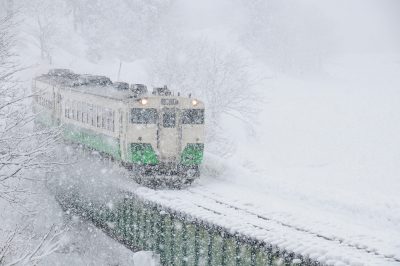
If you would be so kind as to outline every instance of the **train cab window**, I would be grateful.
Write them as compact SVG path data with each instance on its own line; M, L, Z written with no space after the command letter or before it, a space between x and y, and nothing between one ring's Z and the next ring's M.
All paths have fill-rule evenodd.
M131 110L131 114L130 119L131 123L138 124L156 124L157 122L157 115L158 117L157 110L154 108L132 108Z
M182 124L204 124L204 109L184 109L182 113Z
M174 128L176 123L176 113L174 112L167 112L163 114L163 127L166 128Z

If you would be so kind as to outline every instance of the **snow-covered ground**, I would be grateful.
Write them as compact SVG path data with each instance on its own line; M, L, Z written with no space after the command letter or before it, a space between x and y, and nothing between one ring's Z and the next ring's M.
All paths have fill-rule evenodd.
M39 265L57 266L78 265L139 265L137 266L145 265L154 266L158 265L151 251L147 251L133 252L116 241L112 239L99 229L93 225L74 216L70 225L68 233L64 237L66 241L57 251L46 257L41 261Z
M22 204L10 205L3 202L0 206L1 211L0 216L0 243L6 243L6 238L10 236L13 231L18 227L18 231L11 244L11 248L2 262L5 266L12 262L21 261L15 265L46 265L51 266L56 265L60 266L77 265L157 265L157 258L153 258L153 254L148 251L137 252L135 253L111 238L99 229L90 223L76 216L64 213L63 211L44 185L44 182L34 183L33 184L29 181L23 181L29 190L26 203ZM50 232L50 236L60 233L53 241L41 241L48 232ZM39 251L33 255L34 260L24 259L20 259L27 254L32 254L35 249ZM53 253L53 247L57 247Z

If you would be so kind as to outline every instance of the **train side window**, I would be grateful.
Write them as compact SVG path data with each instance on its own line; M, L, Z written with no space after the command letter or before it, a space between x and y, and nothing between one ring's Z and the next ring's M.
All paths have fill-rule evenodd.
M85 107L85 120L84 120L86 124L89 124L90 120L89 119L89 106L86 102Z
M97 127L97 106L93 105L92 106L92 126Z
M65 117L68 118L69 116L69 102L68 99L65 103L65 110L64 108L65 113Z
M106 109L102 108L101 109L101 128L106 129L106 119L107 113Z
M74 101L72 101L72 109L71 107L72 111L72 119L74 119L75 121L76 117L76 102Z
M96 109L97 126L99 128L101 128L101 114L102 112L101 107L97 106Z
M91 104L89 104L88 107L89 121L90 125L95 126L95 109L93 105Z
M138 124L155 124L157 121L157 115L158 117L157 110L154 108L132 108L131 110L131 114L130 119L131 123Z
M67 118L70 118L71 112L71 106L69 101L67 104L67 108L66 112L67 110L67 116L66 114Z
M97 107L94 105L92 105L92 117L91 122L93 127L96 127L97 125Z
M114 116L115 118L115 113L116 112L112 111L112 130L114 133L115 129L115 123Z
M112 130L114 133L115 129L115 123L114 116L115 118L115 113L113 110L113 115L112 126Z
M107 130L112 131L114 131L113 126L114 122L114 118L113 111L109 109L106 109L106 126Z
M204 109L184 109L182 113L182 124L204 124Z
M82 102L81 106L82 110L81 109L82 113L81 122L84 123L85 123L85 118L87 113L85 112L87 111L86 108L86 103Z
M81 102L77 102L77 115L76 120L79 121L81 120Z
M87 124L89 124L90 126L91 122L91 115L92 109L91 111L91 106L90 104L86 104L87 118Z
M72 118L72 103L70 100L68 103L68 112L67 116L69 119Z
M72 118L72 103L73 102L69 101L68 106L68 117L69 119Z

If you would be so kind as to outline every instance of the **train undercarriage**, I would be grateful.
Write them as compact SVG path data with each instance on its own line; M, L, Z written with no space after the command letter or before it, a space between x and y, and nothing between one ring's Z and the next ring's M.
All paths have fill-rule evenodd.
M156 188L175 188L179 189L186 185L190 185L194 180L200 176L200 170L198 165L186 166L181 164L171 163L161 163L157 165L139 165L129 164L124 163L124 166L129 168L131 171L131 177L138 183L149 187Z

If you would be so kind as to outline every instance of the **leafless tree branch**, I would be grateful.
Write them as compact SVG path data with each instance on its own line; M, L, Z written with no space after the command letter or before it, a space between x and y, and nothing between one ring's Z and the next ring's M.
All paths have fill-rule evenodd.
M60 136L60 128L45 128L35 129L34 125L34 121L37 115L30 110L30 101L35 95L31 93L17 80L17 75L26 68L19 66L16 55L12 52L15 44L15 36L16 24L13 12L4 17L0 17L0 200L4 200L12 204L18 203L27 191L20 180L35 180L28 174L35 170L49 171L61 163L53 162L49 160L53 151L54 145Z

